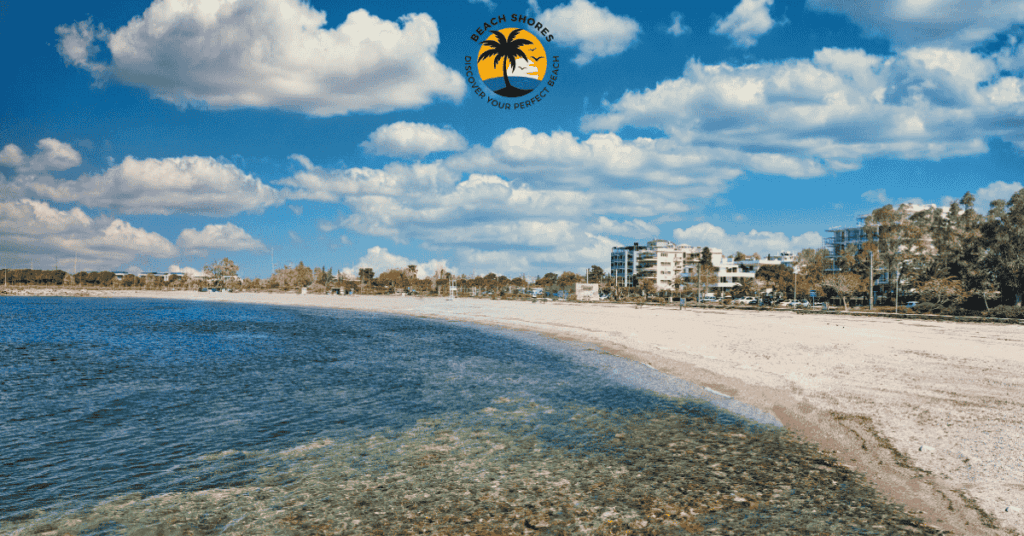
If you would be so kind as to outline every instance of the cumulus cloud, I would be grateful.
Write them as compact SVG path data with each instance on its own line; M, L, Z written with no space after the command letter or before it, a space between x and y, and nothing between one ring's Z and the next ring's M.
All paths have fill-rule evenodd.
M440 39L436 22L425 13L403 15L398 22L380 19L361 8L352 12L336 28L326 28L326 14L299 0L219 0L208 2L186 2L155 0L144 12L113 32L85 21L58 27L58 50L67 63L91 72L99 83L107 79L148 89L153 97L181 106L277 108L323 117L359 112L379 113L421 107L439 98L459 102L467 87L459 73L442 65L435 56ZM109 50L111 61L107 64L96 59L101 43Z
M176 242L177 247L187 255L206 256L209 249L236 251L263 251L267 249L262 242L254 238L239 227L229 222L224 224L209 224L200 231L193 228L189 228L182 230Z
M376 276L388 270L395 269L405 269L411 265L417 265L417 277L421 279L432 276L439 270L443 270L449 273L458 274L457 268L450 267L447 260L432 259L426 262L420 262L398 255L391 253L385 248L375 246L368 249L365 255L357 262L355 266L342 269L341 272L349 276L358 276L359 268L372 268Z
M80 153L68 144L52 138L44 138L37 143L36 152L30 157L25 155L21 148L14 144L7 144L0 152L0 165L11 167L20 173L35 173L51 171L63 171L80 165L82 161Z
M977 53L936 48L909 49L893 56L874 56L861 51L827 48L816 51L813 58L741 65L704 65L696 60L689 61L683 75L641 91L627 91L618 101L608 104L604 112L583 117L585 131L615 131L626 126L658 128L697 154L732 154L735 164L745 170L808 177L860 168L863 158L879 157L932 160L987 152L986 138L996 136L1024 147L1024 81L1019 77L1000 72L992 57Z
M178 249L161 235L137 228L122 220L103 217L91 218L78 207L65 211L54 207L45 202L27 199L15 201L0 201L0 241L4 242L13 264L28 264L30 260L38 265L52 265L55 257L65 270L71 270L70 263L77 257L79 270L108 269L134 260L139 257L169 258L178 254Z
M740 251L749 255L756 252L762 255L777 254L783 251L796 252L806 248L821 248L823 243L822 236L816 232L809 232L796 236L790 237L780 232L772 232L752 230L748 233L728 234L723 228L704 222L685 229L676 228L673 232L673 239L678 243L719 248L727 255Z
M587 0L571 0L569 4L564 4L542 11L539 7L537 0L530 0L530 4L537 17L555 36L553 44L578 47L579 53L572 61L578 65L585 65L595 59L619 54L626 50L641 32L639 23L629 17L616 15L606 8L597 6Z
M176 264L171 264L168 268L167 272L176 273L184 273L188 277L203 276L208 275L204 271L200 270L187 266L180 266Z
M266 208L281 202L278 192L250 175L246 174L232 164L208 157L192 156L138 160L128 155L120 164L114 165L102 173L81 175L77 180L58 180L46 175L23 174L15 177L8 185L18 191L58 202L69 202L97 208L109 208L125 214L161 214L183 213L209 215L232 215L241 212L261 212Z
M841 2L830 0L807 0L807 8L811 9L845 15L871 35L881 35L887 38L899 49L927 44L966 48L989 39L1013 25L1024 23L1024 3L1020 0L987 0L983 2L971 0L848 0Z
M742 0L725 19L719 20L712 32L719 35L727 35L739 46L746 48L753 47L757 43L757 38L771 30L775 24L769 13L769 8L775 0Z
M669 34L677 37L691 32L690 27L683 24L683 14L676 12L671 13L672 23L665 31Z
M366 151L375 154L399 157L410 156L416 156L421 157L433 152L444 151L461 151L467 147L467 142L459 133L450 127L440 128L433 125L401 121L379 127L361 145Z
M996 200L1008 200L1015 193L1019 191L1024 187L1021 182L1007 183L1003 181L995 181L984 187L978 189L975 195L976 200L975 203L976 210L982 213L986 213L989 208L991 203Z

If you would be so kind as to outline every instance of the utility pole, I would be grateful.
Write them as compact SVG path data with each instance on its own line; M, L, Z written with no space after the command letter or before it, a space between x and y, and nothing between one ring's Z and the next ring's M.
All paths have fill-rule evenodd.
M895 303L895 312L898 313L898 306L899 290L900 272L900 268L897 264L896 286Z
M869 254L870 263L869 282L869 310L873 310L874 300L874 280L873 257L873 251L870 251Z

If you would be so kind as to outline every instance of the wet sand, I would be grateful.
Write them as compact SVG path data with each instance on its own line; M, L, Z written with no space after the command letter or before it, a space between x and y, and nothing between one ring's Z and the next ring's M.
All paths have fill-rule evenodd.
M612 353L651 365L656 369L708 387L773 414L788 428L863 476L883 494L934 527L960 534L1020 534L1024 527L1024 431L1024 325L978 324L737 310L699 310L629 305L428 298L120 291L99 293L105 295L344 308L469 321L543 333L556 338L599 344Z

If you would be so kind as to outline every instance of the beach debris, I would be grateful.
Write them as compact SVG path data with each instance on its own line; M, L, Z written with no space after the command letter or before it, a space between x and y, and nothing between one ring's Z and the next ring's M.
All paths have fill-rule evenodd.
M1011 513L1021 513L1021 508L1012 505L1006 507L1005 511Z
M927 453L930 453L935 452L935 448L927 445L922 445L919 447L919 451Z

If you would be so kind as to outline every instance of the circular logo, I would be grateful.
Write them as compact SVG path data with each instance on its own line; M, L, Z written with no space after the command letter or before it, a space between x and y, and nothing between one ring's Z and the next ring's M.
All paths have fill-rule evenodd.
M520 28L510 27L500 30L491 30L491 36L482 42L477 57L477 68L480 79L486 87L496 94L508 98L522 97L529 94L539 87L547 71L547 62L546 53L541 41L529 31Z

